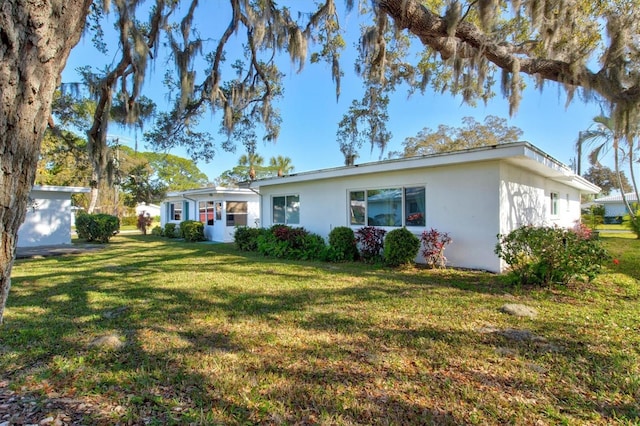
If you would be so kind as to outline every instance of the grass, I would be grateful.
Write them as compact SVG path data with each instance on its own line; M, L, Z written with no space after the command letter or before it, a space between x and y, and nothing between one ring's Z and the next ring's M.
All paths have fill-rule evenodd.
M100 408L86 423L209 424L635 424L640 421L640 241L620 238L603 238L618 264L609 261L607 271L594 282L567 288L537 289L506 288L500 276L473 271L408 269L392 270L357 264L333 264L279 261L236 251L231 244L191 244L152 237L119 235L103 250L86 255L17 261L13 270L13 286L4 325L0 329L0 377L14 389L46 396L56 395L81 400ZM540 311L536 319L517 318L498 311L504 303L524 303ZM89 345L95 338L112 333L126 345L112 351ZM490 330L528 330L535 339L512 340Z

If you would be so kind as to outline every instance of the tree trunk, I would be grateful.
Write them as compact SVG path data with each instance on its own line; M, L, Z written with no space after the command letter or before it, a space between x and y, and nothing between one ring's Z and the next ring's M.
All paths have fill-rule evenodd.
M50 115L52 98L71 49L78 42L82 32L91 0L41 0L37 1L1 0L0 8L0 165L2 169L0 175L0 325L3 320L5 307L11 284L10 278L15 252L18 230L26 215L27 200L34 181L42 138Z

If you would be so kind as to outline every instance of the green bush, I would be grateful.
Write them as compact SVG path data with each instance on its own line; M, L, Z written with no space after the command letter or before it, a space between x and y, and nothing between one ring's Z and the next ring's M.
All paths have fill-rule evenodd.
M164 236L168 238L176 238L179 236L177 227L175 223L167 223L164 228Z
M398 266L408 264L413 262L418 254L420 247L420 239L409 231L407 228L403 227L404 228L394 229L388 233L384 241L384 261L387 266Z
M633 218L630 214L625 215L623 219L623 224L628 228L635 234L638 239L640 239L640 209L636 203L631 208L635 210L635 214Z
M181 222L179 228L180 236L186 240L184 241L192 242L203 241L205 240L204 231L204 224L198 221L190 220L186 220Z
M261 228L254 228L246 226L240 226L236 228L234 234L234 241L238 249L242 251L247 251L254 252L258 251L258 237L267 231Z
M154 236L163 236L164 234L163 228L160 226L156 226L151 230L151 234Z
M354 233L352 229L348 227L336 227L329 233L329 245L331 248L330 255L328 255L328 260L335 261L352 261L357 259L358 255L358 251Z
M138 219L138 217L136 216L123 216L121 219L121 226L133 226L137 225Z
M81 213L76 218L75 225L79 238L83 239L88 242L108 243L110 238L119 231L120 224L119 219L115 216L104 214L91 214Z
M572 230L567 230L556 227L542 227L524 226L513 231L507 235L498 235L498 242L494 252L510 266L510 273L515 283L523 285L531 285L546 286L553 283L566 284L575 280L593 279L601 270L602 264L608 257L606 250L602 247L599 241L588 237L588 233Z
M284 225L276 225L263 232L258 236L257 243L258 252L266 256L296 260L320 260L325 258L326 254L326 244L324 240L321 236L310 233L303 228L295 228Z

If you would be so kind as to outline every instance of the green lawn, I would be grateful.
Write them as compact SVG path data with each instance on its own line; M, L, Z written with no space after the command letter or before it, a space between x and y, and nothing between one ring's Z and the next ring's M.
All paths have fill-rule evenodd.
M118 235L104 250L85 255L18 261L15 265L5 325L0 328L0 380L18 392L83 400L95 408L86 420L86 424L189 424L638 424L640 415L640 240L603 238L618 264L608 260L607 272L592 283L572 287L541 290L506 288L500 276L471 271L392 270L357 264L331 264L278 261L236 251L232 245L203 243L191 244L152 237ZM539 311L536 319L518 318L498 311L504 303L524 303ZM124 347L110 350L89 345L94 339L109 334L118 336ZM521 330L524 339L507 338L509 330Z

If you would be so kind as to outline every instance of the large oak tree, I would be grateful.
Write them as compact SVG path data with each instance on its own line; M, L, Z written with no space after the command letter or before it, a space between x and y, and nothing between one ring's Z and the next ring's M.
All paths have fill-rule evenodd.
M607 101L621 133L637 118L640 95L638 64L638 0L614 0L593 2L586 0L477 0L466 2L455 0L361 0L359 10L370 15L370 26L363 28L360 61L357 68L367 83L366 96L373 97L360 104L373 106L400 82L421 90L430 87L462 95L466 101L488 100L498 86L515 110L525 81L520 76L528 73L540 87L546 80L561 83L571 98L576 88ZM184 3L185 16L178 22L168 23L169 16L180 2L155 0L148 22L137 19L136 11L141 2L136 0L117 0L103 4L112 6L121 35L118 41L121 59L95 81L94 92L98 106L88 138L97 170L101 168L110 108L115 94L124 101L134 123L136 99L161 31L166 35L177 69L170 79L176 90L174 110L163 115L154 135L167 137L159 145L179 142L199 144L197 152L205 156L213 147L206 134L199 134L192 126L204 110L222 110L223 126L231 136L235 125L249 122L263 127L266 140L276 139L280 120L271 100L283 93L273 54L285 50L301 67L305 62L314 40L319 46L309 57L312 62L328 61L339 94L341 72L340 51L345 46L335 1L295 2L297 8L310 8L296 18L295 12L272 1L228 0L232 11L227 25L209 38L218 40L212 52L203 52L203 41L192 26L199 5L196 0ZM18 227L24 219L28 194L36 171L39 147L49 118L52 98L69 53L81 36L92 2L87 0L1 0L0 5L0 147L2 170L0 177L0 322L8 293ZM223 81L222 74L229 41L234 34L243 36L246 48L232 78ZM412 39L421 42L424 54L416 64L400 53ZM205 77L197 82L193 66L198 53L203 53L209 66ZM384 128L371 131L373 143L384 142ZM343 0L348 10L354 7L355 0ZM95 11L104 10L102 2L95 1Z

